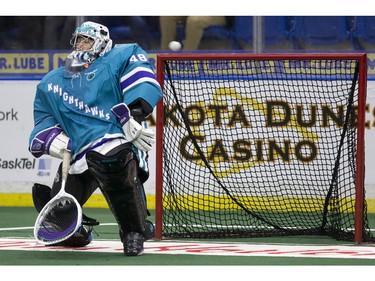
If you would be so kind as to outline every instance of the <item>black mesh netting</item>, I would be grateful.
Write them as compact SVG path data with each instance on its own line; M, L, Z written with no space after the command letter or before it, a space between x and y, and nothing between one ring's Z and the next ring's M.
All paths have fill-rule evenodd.
M284 235L326 235L342 240L354 240L354 213L356 178L356 156L357 134L356 120L358 96L358 60L216 60L164 60L164 77L163 178L162 198L163 208L162 232L165 237L188 237L203 238L226 237L250 237ZM366 202L364 198L363 221L363 241L372 239L366 215Z

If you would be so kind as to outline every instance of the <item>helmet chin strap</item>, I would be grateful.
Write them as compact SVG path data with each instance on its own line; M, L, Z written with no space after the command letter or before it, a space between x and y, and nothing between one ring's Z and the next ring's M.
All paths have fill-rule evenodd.
M66 72L71 73L81 72L82 71L88 68L92 62L97 58L87 51L73 51L73 52L69 54L65 62L65 66Z

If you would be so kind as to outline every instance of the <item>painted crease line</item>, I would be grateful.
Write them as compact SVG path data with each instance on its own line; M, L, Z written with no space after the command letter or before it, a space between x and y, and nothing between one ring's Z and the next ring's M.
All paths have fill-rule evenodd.
M154 241L145 242L145 254L183 254L206 255L233 256L262 256L295 257L339 258L354 258L375 259L375 247L367 246L333 246L329 245L325 246L309 245L256 245L240 243L221 244L205 243L190 243ZM31 239L0 239L0 250L5 250L54 251L85 252L109 252L118 253L123 251L121 242L115 241L108 241L102 240L94 241L89 245L85 247L75 248L70 247L54 246L47 247L43 245L37 244L35 240Z

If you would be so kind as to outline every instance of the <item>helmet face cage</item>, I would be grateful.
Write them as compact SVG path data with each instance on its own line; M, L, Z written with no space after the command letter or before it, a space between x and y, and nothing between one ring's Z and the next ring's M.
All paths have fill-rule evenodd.
M96 23L88 21L89 22L84 22L81 26L77 27L73 34L73 36L70 42L74 49L75 49L76 44L79 37L89 38L93 40L93 44L88 52L95 57L102 56L112 48L112 41L109 36L109 31L107 27L103 25Z

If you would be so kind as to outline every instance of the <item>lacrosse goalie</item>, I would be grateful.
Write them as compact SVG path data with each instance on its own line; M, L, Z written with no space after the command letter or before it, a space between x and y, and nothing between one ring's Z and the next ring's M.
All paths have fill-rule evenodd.
M82 207L99 186L119 226L119 235L124 247L124 254L128 256L143 255L145 241L154 237L154 225L147 219L148 213L143 184L149 178L148 161L148 154L155 142L155 133L146 126L146 120L162 96L162 91L146 52L137 44L120 44L113 47L108 28L98 23L88 21L76 28L70 43L74 49L67 57L65 66L49 72L37 86L34 104L34 126L29 139L29 149L33 156L37 158L45 154L62 159L64 150L70 150L72 157L71 165L66 183L66 191L74 196ZM51 188L36 183L33 188L33 198L35 206L39 211L61 188L61 165ZM84 227L98 224L96 220L83 215L82 225L74 235L58 244L68 246L84 246L92 241L91 229Z

